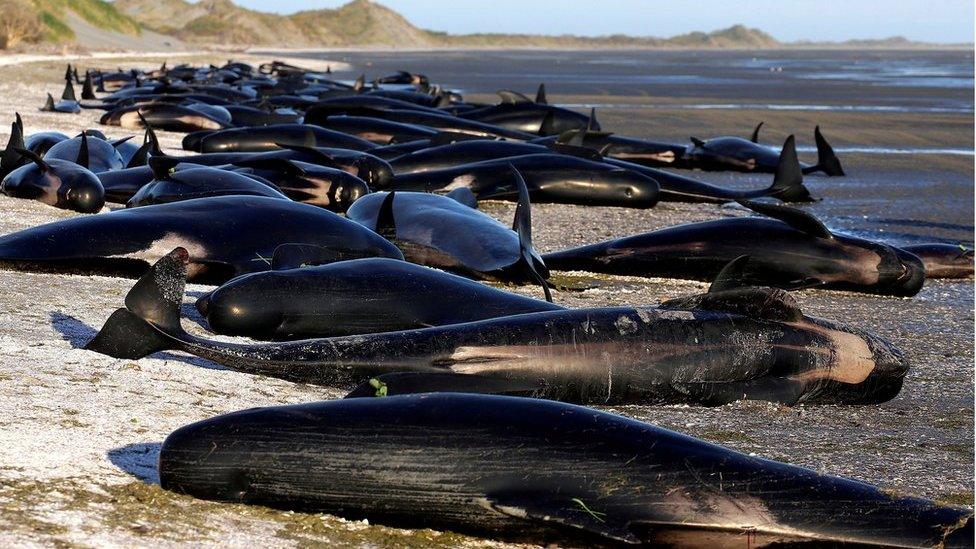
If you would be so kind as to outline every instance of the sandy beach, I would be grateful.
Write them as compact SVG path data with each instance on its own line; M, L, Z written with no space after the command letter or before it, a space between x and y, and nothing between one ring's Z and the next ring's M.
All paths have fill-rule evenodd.
M0 544L7 546L173 546L187 541L200 546L500 547L509 545L444 532L394 529L327 516L204 502L161 490L155 468L160 443L170 432L186 423L245 408L337 398L346 390L303 385L232 372L204 360L177 353L162 353L137 361L116 360L80 349L121 302L134 280L0 271ZM904 350L913 367L895 400L876 406L782 406L747 401L715 408L679 406L624 406L605 409L751 453L877 484L884 489L960 505L973 505L973 281L933 281L911 300L831 291L796 292L804 313L843 321L885 337ZM659 87L655 93L622 91L621 86L557 84L549 84L550 103L617 105L598 109L603 127L626 135L684 142L692 135L748 134L757 120L766 120L765 143L779 143L794 130L801 146L812 145L812 126L820 123L835 147L892 147L973 150L972 86L968 107L955 87L944 91L943 103L930 103L921 91L878 87L872 95L821 88L820 97L803 97L790 86L774 98L728 97L721 101L756 103L751 109L690 109L686 106L716 103L715 90ZM973 156L964 154L840 154L849 178L807 177L807 185L822 201L806 207L833 228L898 243L933 241L973 243ZM538 249L544 252L681 223L747 214L738 206L662 204L651 210L535 205L533 235ZM97 125L101 110L72 115L37 112L45 93L61 91L62 59L10 64L0 59L0 142L5 143L15 110L21 113L28 133L57 129L72 135L90 126L118 138L130 133ZM555 301L572 307L657 303L668 298L704 291L707 285L694 282L559 273ZM295 52L292 63L330 65L338 78L373 77L401 68L427 69L433 81L462 86L454 67L468 62L457 52L422 63L423 54L344 53L333 56ZM0 196L0 235L73 215L35 202ZM865 104L911 106L916 111L773 110L760 106L769 103L848 105L857 96ZM538 62L526 53L507 70L531 75L511 82L496 74L493 87L525 90ZM163 56L84 58L79 66L158 66ZM768 176L694 173L715 183L755 188L769 185ZM188 286L183 325L203 334L193 301L207 287ZM491 202L482 208L506 223L512 219L513 205ZM181 63L225 62L227 54L194 54L178 58ZM466 89L471 100L492 100L490 83ZM160 133L166 152L179 152L180 134ZM249 62L269 61L272 55L234 56ZM537 297L540 289L507 287ZM946 105L960 112L931 112Z

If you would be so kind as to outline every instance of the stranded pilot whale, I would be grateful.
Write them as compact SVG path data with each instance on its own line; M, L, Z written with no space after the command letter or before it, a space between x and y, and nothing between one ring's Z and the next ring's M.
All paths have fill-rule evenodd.
M80 113L81 107L76 98L75 91L71 80L67 80L60 101L55 102L51 94L47 94L47 98L45 104L40 110L46 112L54 112L74 114Z
M585 403L685 403L717 405L740 399L767 400L791 405L801 403L864 404L884 402L898 395L909 366L901 353L885 340L854 328L804 315L791 297L781 290L752 288L723 290L664 303L661 307L620 307L546 311L424 329L266 344L235 344L210 340L187 333L181 326L180 311L189 253L180 247L162 258L134 286L125 299L125 308L117 309L86 348L112 357L134 359L167 349L181 350L240 371L311 384L351 386L366 378L394 372L445 373L467 375L477 387L487 378L534 388L532 396Z
M422 148L391 158L390 165L397 175L417 174L445 169L487 160L527 155L560 153L576 156L637 172L657 181L660 187L659 197L660 201L721 203L743 198L772 197L784 201L812 201L809 191L803 184L793 139L789 138L785 144L780 159L780 167L777 171L771 186L765 189L747 191L723 188L678 174L608 157L601 157L599 153L573 144L554 144L551 148L540 144L507 141L469 140ZM381 154L381 150L374 150L374 154Z
M526 398L451 393L351 399L243 410L193 423L172 432L161 445L158 467L162 488L208 500L263 505L292 511L325 513L403 528L437 528L509 540L577 546L616 544L722 549L742 547L829 546L940 548L973 547L973 510L895 494L858 481L745 454L629 418L580 406Z
M376 256L403 259L397 248L375 233L324 209L277 198L241 196L224 196L198 199L120 210L98 215L66 219L13 233L0 237L0 268L30 271L61 272L137 277L145 273L152 263L175 246L182 246L189 251L190 279L199 282L221 283L237 275L269 269L273 251L282 243L312 244L333 250L337 260Z
M691 138L692 144L687 147L683 155L673 166L677 167L687 167L708 170L731 170L747 172L773 172L777 165L777 154L775 150L758 143L758 134L761 124L754 131L751 141L735 136L714 138L704 141L695 137ZM823 136L818 125L814 133L818 156L816 165L802 165L803 174L821 171L830 176L844 176L845 174L839 160L830 145Z
M542 285L547 300L552 301L546 280L550 274L532 245L531 234L531 209L527 186L518 171L509 167L514 178L519 199L512 228L506 227L490 216L471 207L460 197L411 192L374 193L358 200L347 212L347 217L386 237L398 245L407 261L456 272L468 276L514 282L534 281Z
M196 306L214 332L226 335L238 335L267 340L295 339L393 331L459 323L524 313L562 309L554 304L493 288L452 274L402 261L384 258L370 258L338 262L316 266L301 266L302 259L289 263L290 249L300 245L285 244L278 248L272 261L274 270L237 277L197 300ZM305 252L300 249L295 257L305 257Z
M961 245L956 245L937 243L923 244L901 246L902 249L919 257L924 265L926 278L971 278L974 274L974 251Z
M512 165L523 175L533 202L645 208L653 207L658 201L660 187L654 179L631 170L564 154L530 154L483 161L436 170L394 176L390 189L395 190L448 192L461 187L469 188L479 200L514 200L517 194L511 171L505 168Z
M767 218L741 217L679 225L641 234L547 254L542 257L551 270L582 270L612 274L709 280L732 260L744 254L752 258L743 273L744 284L771 286L788 289L815 287L910 297L920 292L925 276L922 261L913 254L886 244L840 234L834 234L814 216L802 210L779 205L747 201L738 202Z
M279 189L269 182L259 180L240 173L211 167L190 165L173 172L177 164L168 157L151 157L148 163L153 173L154 179L137 190L126 203L128 208L168 203L199 198L234 195L259 196L289 200Z
M332 129L308 124L279 124L255 127L233 128L213 132L202 136L198 147L194 147L189 135L184 141L184 149L203 153L232 152L261 152L279 149L283 145L322 147L331 147L362 151L366 151L375 147L370 141Z
M36 200L59 208L73 210L82 213L95 213L103 208L105 201L105 191L96 175L88 169L88 159L87 136L82 134L77 160L50 159L46 160L26 149L15 150L21 157L29 159L30 163L15 169L6 175L0 182L0 192L8 196Z

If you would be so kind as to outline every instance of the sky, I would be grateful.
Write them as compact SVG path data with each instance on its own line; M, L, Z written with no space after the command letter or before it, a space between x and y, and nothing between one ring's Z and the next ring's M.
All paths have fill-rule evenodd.
M764 30L780 40L840 41L855 38L882 38L898 35L914 40L945 43L973 42L974 0L597 0L380 0L379 3L396 10L418 27L460 34L480 32L598 35L615 34L665 37L692 31L710 31L739 23ZM238 4L252 9L289 13L303 9L329 8L344 4L345 0L233 0Z

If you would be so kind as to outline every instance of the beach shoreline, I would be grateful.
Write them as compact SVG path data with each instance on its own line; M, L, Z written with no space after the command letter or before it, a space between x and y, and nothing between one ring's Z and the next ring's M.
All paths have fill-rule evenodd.
M509 547L513 545L428 530L393 529L319 514L289 513L258 507L209 503L161 490L154 467L160 444L169 432L190 422L245 408L340 398L346 388L310 386L232 372L207 361L178 353L162 353L137 361L117 360L80 349L122 301L133 280L0 271L0 431L0 543L7 545L173 546L177 545L294 547L312 544L387 547ZM805 314L843 321L888 339L904 350L912 366L900 396L876 406L782 406L759 402L739 402L716 408L681 406L629 406L599 407L742 451L876 484L882 489L973 506L973 281L928 281L919 296L907 299L815 290L794 293ZM848 178L807 177L806 183L822 202L804 206L833 228L899 243L928 239L972 243L973 158L960 156L850 154L842 157ZM639 105L664 99L564 85L548 86L551 102L581 104L595 98L639 106L600 111L602 125L624 135L686 140L691 131L703 136L750 130L758 116L767 121L766 142L779 143L788 133L803 128L802 143L811 143L813 124L821 123L836 146L962 147L972 143L972 113L929 114L889 112L843 113L808 111L688 111L681 108L641 111ZM663 203L652 209L592 208L542 204L533 206L533 240L543 252L683 223L746 214L741 207ZM98 110L71 115L38 112L45 93L60 90L64 58L0 65L0 143L5 143L14 112L21 112L28 133L57 129L70 134L94 127L115 138L134 133L97 125ZM555 302L572 307L655 304L670 298L705 291L708 285L699 282L557 273L576 290L555 290ZM35 202L0 196L0 235L73 215ZM294 57L296 64L331 63L337 78L353 78L365 70L375 77L394 67L423 70L412 58L393 53L367 67L363 56L332 61ZM768 175L685 172L714 183L759 188L770 184ZM190 285L183 310L185 327L202 334L192 300L209 287ZM507 225L515 212L512 204L491 202L481 208ZM179 59L196 63L227 61L223 52L192 52ZM159 132L167 153L180 154L181 134ZM159 59L135 53L110 59L151 66ZM79 71L108 57L79 57ZM460 79L439 65L435 81ZM539 297L542 293L532 286L505 289ZM490 101L491 88L474 90L470 97ZM271 56L252 52L252 62L271 61Z

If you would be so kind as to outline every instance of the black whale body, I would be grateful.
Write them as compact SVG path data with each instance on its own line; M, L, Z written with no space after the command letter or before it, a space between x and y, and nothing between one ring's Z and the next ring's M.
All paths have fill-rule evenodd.
M508 166L516 168L524 178L533 202L649 208L657 204L660 187L655 180L627 169L563 154L531 154L483 161L436 170L394 176L390 189L413 191L450 191L460 187L469 188L479 200L514 200L517 196Z
M703 280L711 280L731 261L746 254L751 260L749 272L744 274L749 283L791 289L815 287L911 297L919 292L924 282L924 268L920 259L909 252L878 242L832 233L814 217L800 210L769 204L742 201L755 211L775 218L742 217L679 225L637 235L546 254L542 258L552 270L584 270L611 274Z
M361 226L323 209L277 198L234 196L197 199L116 211L99 215L66 219L13 233L0 237L0 267L31 271L68 272L137 277L142 275L154 261L177 245L190 250L190 278L195 281L221 283L237 275L269 269L272 255L276 247L285 243L307 243L335 250L338 257L353 258L379 256L399 259L403 256L392 244Z
M865 483L744 454L636 420L583 407L525 398L450 393L379 398L362 398L238 411L184 426L166 437L160 452L159 473L162 488L208 500L263 505L288 510L335 514L346 518L406 528L438 528L508 540L585 546L613 544L708 548L807 546L908 547L972 547L973 511L889 493Z
M215 333L229 335L238 335L267 340L296 339L393 331L459 323L523 313L562 309L557 305L500 290L457 276L403 261L383 258L368 258L307 267L283 269L245 275L231 280L197 300L197 307Z
M869 404L887 401L899 393L909 366L899 351L882 339L854 328L803 315L791 297L781 290L751 288L721 291L667 302L660 307L624 307L545 311L423 329L265 344L224 343L190 335L179 324L188 253L179 247L161 259L135 285L125 299L125 308L117 309L86 348L113 357L134 359L167 349L182 350L244 373L264 375L305 383L348 387L366 378L400 372L457 375L461 390L476 389L487 379L530 388L533 396L585 403L686 403L714 405L741 399L767 400L791 405L796 403Z

